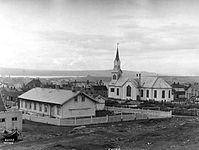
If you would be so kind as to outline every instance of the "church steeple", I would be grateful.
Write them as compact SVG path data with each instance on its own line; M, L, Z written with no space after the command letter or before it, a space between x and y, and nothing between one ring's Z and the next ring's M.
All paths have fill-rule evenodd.
M115 60L119 61L119 54L118 47L119 43L117 43L117 49L116 56Z
M117 47L116 56L114 62L114 67L112 73L112 80L113 80L117 81L121 76L122 75L122 71L120 67L121 63L119 57L119 52L118 47L119 43L117 43Z
M114 62L114 70L117 70L115 71L121 70L120 67L121 62L120 61L119 56L119 52L118 47L119 43L117 43L117 47L116 56Z

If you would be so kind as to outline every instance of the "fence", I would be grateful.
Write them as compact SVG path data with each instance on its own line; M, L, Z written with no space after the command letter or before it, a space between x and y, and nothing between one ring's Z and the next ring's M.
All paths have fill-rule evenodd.
M170 118L172 116L172 112L170 111L163 111L151 110L135 109L131 108L115 107L106 107L105 109L109 110L110 111L114 111L114 113L132 113L141 114L145 114L147 115L149 119L158 118Z
M56 118L51 118L47 116L32 115L27 114L23 114L23 119L30 120L31 121L43 123L55 125L60 125L60 119Z
M167 118L171 117L171 112L167 112L150 110L145 110L126 108L108 107L105 108L112 111L113 111L118 115L99 117L92 117L92 116L88 118L51 118L47 116L39 116L33 115L23 114L23 119L25 119L37 122L45 123L54 125L67 126L75 126L93 124L97 124L108 123L124 121L136 120L147 119L163 118Z

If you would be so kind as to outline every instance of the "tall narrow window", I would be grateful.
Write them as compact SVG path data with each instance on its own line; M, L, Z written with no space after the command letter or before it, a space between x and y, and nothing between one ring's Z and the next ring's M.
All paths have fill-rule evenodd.
M144 95L144 92L142 88L141 93L141 97L145 96Z
M48 105L45 105L44 110L46 112L48 112Z
M147 90L146 92L146 96L148 99L149 95L149 90Z
M117 95L119 95L119 88L117 88Z
M157 90L154 90L154 98L157 98Z
M57 115L60 115L60 112L61 108L58 104L57 109Z
M27 108L27 101L25 101L25 108Z
M42 111L42 104L40 102L39 107L39 111Z
M75 102L78 102L78 98L77 95L74 99Z
M82 95L82 102L85 102L85 97L86 96Z
M116 80L116 75L114 73L113 78L113 80Z
M21 108L23 108L23 101L21 99L20 103L21 101Z
M32 102L29 102L29 109L32 109Z
M171 97L171 93L169 89L168 96L169 99Z
M165 91L163 89L162 94L162 98L165 98Z
M34 102L34 110L36 110L36 102Z
M127 92L126 94L129 98L131 95L131 86L128 85L127 88Z

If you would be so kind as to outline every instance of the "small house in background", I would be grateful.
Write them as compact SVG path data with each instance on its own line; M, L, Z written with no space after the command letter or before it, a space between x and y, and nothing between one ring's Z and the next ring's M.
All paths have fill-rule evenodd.
M3 87L1 88L0 89L0 95L2 99L2 100L6 107L18 106L17 105L17 100L18 96L22 94L24 92L20 91L14 87Z
M199 83L195 83L191 85L185 92L185 96L188 100L194 97L198 97L199 95Z
M27 91L33 88L37 87L41 87L42 86L42 82L38 79L40 78L35 78L37 79L33 78L32 80L22 87L23 91Z
M20 102L20 110L24 111L26 113L34 114L38 115L49 116L59 118L84 117L85 116L95 116L96 108L97 110L97 105L98 101L97 101L83 92L79 91L66 90L60 89L37 88L36 88L34 88L19 96L18 98Z
M104 110L105 106L105 102L107 99L103 97L100 95L98 96L94 99L98 102L97 105L97 110Z
M184 99L185 97L185 91L186 87L178 82L179 83L175 83L175 82L171 85L172 87L174 98L174 100L180 99Z
M104 97L108 97L108 88L104 85L92 85L88 87L85 87L84 91L88 94L93 96L94 97L98 97L96 96L100 95Z

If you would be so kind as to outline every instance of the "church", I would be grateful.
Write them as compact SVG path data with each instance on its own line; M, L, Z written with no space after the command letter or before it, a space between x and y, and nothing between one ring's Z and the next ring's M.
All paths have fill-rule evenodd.
M114 67L111 73L112 77L110 82L108 86L108 97L111 98L119 100L151 100L163 102L169 102L173 100L172 88L165 80L160 77L156 76L143 76L142 78L141 74L137 74L130 76L128 76L123 73L121 69L121 64L119 56L118 45L116 55L114 62Z

